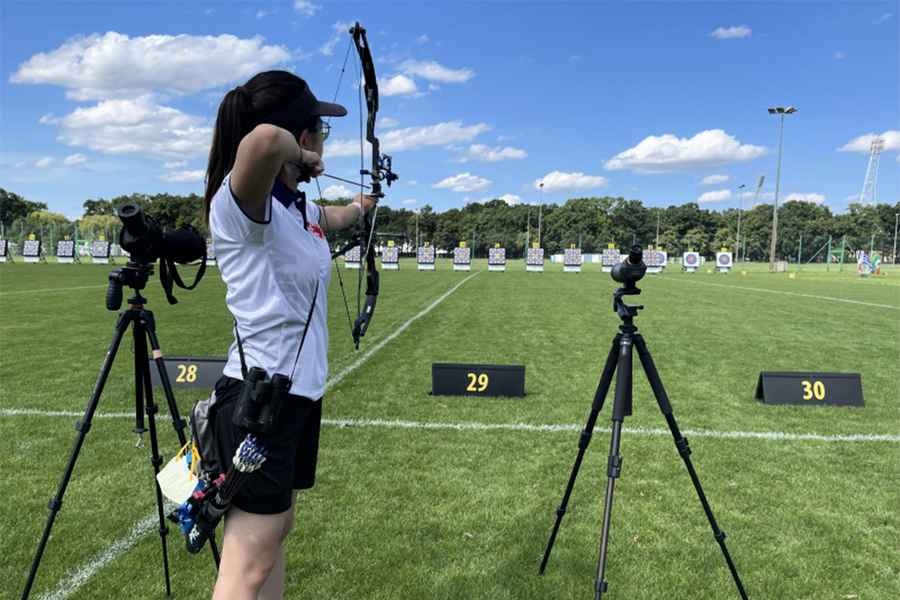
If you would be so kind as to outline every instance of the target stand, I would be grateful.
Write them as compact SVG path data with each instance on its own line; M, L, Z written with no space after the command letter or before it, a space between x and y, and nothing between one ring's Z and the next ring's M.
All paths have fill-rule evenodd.
M5 262L14 262L12 254L10 250L9 244L8 240L0 239L0 263Z
M570 247L570 248L564 250L564 272L572 272L577 273L581 272L583 260L581 248Z
M426 243L426 245L418 248L417 251L417 267L419 271L435 271L435 248Z
M731 252L724 250L716 253L716 271L719 273L729 273L733 266L733 257Z
M684 272L689 273L695 273L698 269L700 265L700 253L690 250L683 253L682 264Z
M506 250L498 244L493 248L489 248L488 263L488 270L496 272L505 272L507 263L506 258Z
M381 258L382 268L385 270L399 271L400 267L399 262L399 250L397 246L395 246L393 240L387 240L387 246L382 249Z
M471 271L471 249L466 246L465 242L461 242L459 247L454 249L453 256L453 271Z
M41 240L36 239L32 239L24 240L23 245L22 254L24 262L31 263L47 262L43 252L42 244Z
M75 242L72 240L58 240L56 248L56 253L57 263L62 264L66 264L81 263L80 258L76 255Z

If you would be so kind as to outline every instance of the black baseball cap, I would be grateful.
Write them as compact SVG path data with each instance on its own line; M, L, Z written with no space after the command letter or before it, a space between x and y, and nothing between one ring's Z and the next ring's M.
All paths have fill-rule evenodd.
M298 131L310 116L327 117L342 117L347 115L347 109L343 106L335 103L319 101L309 88L308 84L304 80L297 78L302 84L302 89L287 106L272 112L259 122L264 123L270 123L294 132Z

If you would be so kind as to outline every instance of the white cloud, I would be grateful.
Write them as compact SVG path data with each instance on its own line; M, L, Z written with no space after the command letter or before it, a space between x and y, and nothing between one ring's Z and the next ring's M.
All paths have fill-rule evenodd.
M620 153L604 164L607 170L632 170L639 173L657 173L751 160L766 154L767 150L765 147L739 143L737 139L720 129L701 131L690 138L679 138L672 134L666 134L659 136L648 136L637 145Z
M425 44L429 42L430 40L429 36L425 34L421 34L416 40L417 43L421 45L421 44Z
M710 36L716 39L739 39L749 37L753 31L749 27L742 25L738 26L724 27L719 27L709 34Z
M724 202L732 197L732 191L725 189L723 190L710 191L702 194L698 197L696 202L699 204L714 203Z
M452 121L425 126L417 126L398 129L392 129L380 136L383 152L394 152L414 149L427 146L447 146L455 143L468 142L482 133L490 130L490 126L484 123L466 126L459 121ZM338 157L359 156L360 147L358 138L328 141L325 145L325 157ZM364 152L368 157L371 147L366 143L364 147Z
M354 24L350 22L337 22L332 25L333 33L331 38L321 46L320 45L319 51L322 55L329 56L333 56L336 46L347 36L350 29Z
M56 118L53 113L48 113L44 115L39 119L39 123L44 124L50 124L56 122Z
M406 205L410 205L418 203L416 199L406 199L402 201L402 204Z
M308 0L295 0L293 5L296 13L308 17L312 16L321 9L321 6L314 3Z
M865 134L857 137L838 149L838 151L856 152L868 154L870 151L872 142L878 135L884 143L882 151L896 151L900 150L900 130L889 130L880 134L872 133Z
M169 161L163 163L163 167L167 169L175 169L183 167L187 165L187 161L183 160L177 161Z
M468 147L464 155L460 157L459 162L466 162L469 160L476 160L482 162L497 162L510 159L515 160L527 158L527 152L521 149L507 146L505 147L492 147L480 144L475 144Z
M481 190L487 188L492 182L489 180L466 172L446 178L431 187L439 189L449 189L455 192L472 192Z
M48 84L64 87L68 97L77 100L132 98L150 93L184 95L227 84L267 69L290 58L288 50L280 46L265 45L262 37L242 39L232 35L206 36L176 35L153 35L133 38L115 31L106 34L72 38L52 52L36 54L24 62L10 78L13 83Z
M724 183L730 180L730 175L709 175L711 176L704 177L701 181L701 185L715 185L719 184Z
M206 174L204 170L187 170L167 173L160 176L159 178L164 181L172 183L191 183L203 181Z
M322 194L325 199L332 200L343 198L351 198L355 195L350 189L343 185L339 184L327 186L323 191Z
M836 60L841 60L845 59L847 55L846 52L840 51L835 51L832 57Z
M461 69L452 69L444 66L434 61L423 61L407 60L400 64L400 70L407 75L419 77L431 81L435 81L443 83L463 83L474 77L475 73L473 70L465 68Z
M258 10L256 14L256 19L259 20L264 18L270 14L268 11L262 10Z
M515 194L504 194L501 196L497 196L497 200L502 200L511 206L515 206L517 204L522 204L522 197ZM492 197L491 200L495 200Z
M567 190L589 189L604 186L608 184L608 180L604 177L587 175L581 172L573 172L569 173L557 171L553 171L544 176L543 178L535 180L533 185L534 189L540 189L540 183L544 184L543 189L548 192L553 192Z
M450 121L428 126L412 127L391 130L380 137L385 151L397 151L414 149L423 146L444 146L450 144L468 142L482 133L490 130L490 126L484 123L480 123L473 125L465 126L459 121Z
M390 117L384 116L377 119L377 128L383 129L387 129L395 127L399 125L399 120Z
M379 82L379 89L381 94L385 96L404 95L416 94L418 91L415 81L404 75L399 74Z
M35 161L34 166L38 168L47 168L51 166L54 162L54 158L47 156L49 157L44 157Z
M823 203L826 199L824 195L816 193L791 193L785 198L784 202L792 201L807 202L819 205Z
M78 108L68 115L57 120L60 126L58 140L70 146L79 146L107 154L135 154L167 159L181 159L191 156L201 156L208 153L213 133L202 118L186 114L176 109L153 103L148 97L131 100L108 100L87 108Z
M873 23L877 25L882 24L890 20L893 16L893 14L889 12L882 14L880 17L873 21Z
M80 153L76 153L68 156L64 159L63 164L66 166L75 166L86 163L87 159L85 155Z

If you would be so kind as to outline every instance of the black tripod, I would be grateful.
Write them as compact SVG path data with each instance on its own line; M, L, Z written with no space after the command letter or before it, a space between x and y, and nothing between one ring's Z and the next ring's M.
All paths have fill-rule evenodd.
M620 332L615 336L607 358L585 427L580 435L578 452L560 505L556 511L556 520L548 541L539 570L540 575L544 572L573 489L577 475L615 372L616 377L607 483L604 505L601 540L594 595L595 600L599 600L607 590L607 583L604 578L615 480L620 476L622 459L619 453L624 417L632 415L632 372L633 350L636 347L641 364L674 439L675 445L687 469L715 537L721 549L741 598L747 600L747 595L725 543L726 535L718 526L690 458L691 451L677 424L667 395L646 344L633 322L642 306L624 304L623 296L641 294L634 283L642 277L646 268L643 263L640 247L635 247L627 260L613 269L612 277L626 285L614 293L613 307L621 319Z
M163 460L159 453L155 416L159 409L153 399L147 344L148 339L165 394L172 423L181 447L188 442L184 432L186 424L179 414L156 334L153 313L145 308L146 299L140 294L153 270L153 264L129 262L127 266L110 273L105 306L110 310L118 310L121 306L123 285L133 288L134 296L128 299L129 308L120 312L111 342L82 419L76 423L77 436L55 495L47 504L50 512L38 546L22 596L23 600L28 598L56 517L62 506L63 498L73 472L79 453L84 442L120 344L130 325L133 325L134 347L135 404L135 426L133 431L139 435L149 432L159 526L166 594L170 596L171 590L166 538L168 530L164 513L162 492L154 476L159 473ZM213 538L211 548L215 564L219 565L219 554ZM149 428L144 428L144 414L146 414Z

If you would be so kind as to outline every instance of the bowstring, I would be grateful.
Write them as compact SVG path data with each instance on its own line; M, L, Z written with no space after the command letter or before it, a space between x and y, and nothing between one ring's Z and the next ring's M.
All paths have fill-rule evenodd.
M340 269L336 261L332 261L336 272L338 276L339 284L349 326L352 332L352 321L346 297L343 280ZM315 181L319 197L320 203L319 209L324 218L326 233L326 239L330 228L328 222L326 206L322 202L322 194L318 177L316 177ZM329 242L329 255L331 252L330 247L331 245Z

